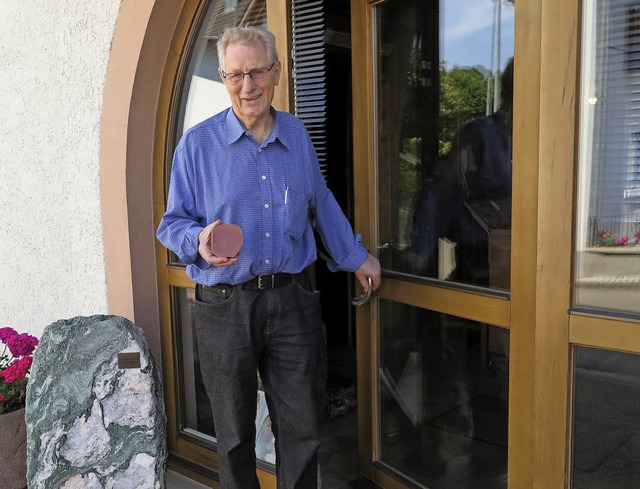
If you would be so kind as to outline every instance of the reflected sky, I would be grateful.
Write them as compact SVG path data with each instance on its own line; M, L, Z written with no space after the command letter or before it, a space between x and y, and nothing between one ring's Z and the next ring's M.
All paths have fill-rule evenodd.
M443 36L442 43L441 58L447 61L447 67L460 66L473 66L479 63L483 64L487 69L491 69L491 55L494 20L494 15L496 4L494 0L442 0L441 22L443 27L441 31ZM505 0L501 0L501 42L500 69L503 69L508 59L513 56L514 36L514 6Z

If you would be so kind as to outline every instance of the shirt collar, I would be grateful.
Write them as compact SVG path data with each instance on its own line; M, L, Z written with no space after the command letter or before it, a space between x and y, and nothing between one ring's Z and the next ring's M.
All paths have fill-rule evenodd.
M271 114L274 119L274 125L271 136L275 142L276 138L285 148L289 149L291 146L290 135L285 129L283 122L283 117L278 116L279 112L272 108L271 109Z
M245 134L245 129L235 114L232 108L229 108L226 116L227 128L227 144L229 145L235 142ZM272 141L279 140L285 147L290 148L290 142L287 133L283 129L281 120L278 116L278 112L271 106L270 112L274 120L274 126L271 134L267 140L267 143Z
M235 114L231 106L228 110L226 119L227 127L227 144L229 145L233 143L239 139L245 132L244 128L239 120Z

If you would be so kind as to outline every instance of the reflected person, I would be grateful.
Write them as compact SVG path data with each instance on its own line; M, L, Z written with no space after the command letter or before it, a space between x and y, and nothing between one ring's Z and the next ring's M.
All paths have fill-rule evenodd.
M468 124L460 131L446 160L440 164L435 177L421 189L415 208L411 234L412 251L425 258L431 268L428 274L436 274L433 264L438 262L439 238L445 238L455 244L455 269L438 278L479 285L489 285L489 231L497 228L510 229L511 194L513 58L507 64L501 77L500 108L493 114L476 119Z

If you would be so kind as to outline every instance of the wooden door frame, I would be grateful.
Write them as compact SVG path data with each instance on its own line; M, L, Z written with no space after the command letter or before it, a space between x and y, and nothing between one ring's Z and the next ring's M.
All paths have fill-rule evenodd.
M569 311L570 307L573 215L574 146L576 125L578 0L517 0L515 14L515 38L513 178L513 208L510 300L489 299L481 308L494 307L499 317L495 322L510 329L509 488L564 488L568 451L567 435L570 379ZM365 244L374 250L375 208L374 142L372 137L375 112L373 96L374 62L368 43L372 33L372 7L381 2L377 0L352 0L353 73L360 76L353 76L354 173L361 177L355 179L356 227L365 235ZM374 307L358 311L358 366L369 369L370 375L358 381L358 398L372 401L358 404L375 405L375 338L371 331L375 322ZM400 285L384 277L379 296L427 307L439 307L449 313L467 315L456 306L455 292L439 291L435 287L411 285L396 293ZM375 411L360 407L358 412L361 432L361 469L368 477L395 486L394 482L371 467L375 446Z
M514 119L513 170L514 188L512 242L512 296L511 349L512 353L509 428L509 489L530 488L559 489L565 487L568 453L567 440L570 380L569 310L571 306L571 278L573 214L573 187L575 159L578 29L578 2L574 0L555 1L543 0L516 3L516 58L514 78Z
M373 59L367 43L370 37L371 13L365 1L360 0L351 0L352 83L353 164L354 184L354 225L363 238L363 244L370 250L374 250L377 245L374 240L375 214L375 191L371 192L375 187L374 169L372 164L374 152L373 139L368 136L373 133L374 110L373 99L369 95L373 93ZM365 306L357 308L355 318L357 362L357 399L361 400L357 405L358 437L358 455L360 472L370 480L374 480L372 461L374 433L375 403L366 401L375 399L373 388L375 384L375 370L373 366L373 353L375 349L375 336L372 332L376 317L372 301ZM363 57L360 53L367 53Z

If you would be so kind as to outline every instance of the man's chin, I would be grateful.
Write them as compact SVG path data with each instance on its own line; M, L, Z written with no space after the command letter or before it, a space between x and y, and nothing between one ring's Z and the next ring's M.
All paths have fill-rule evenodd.
M249 118L259 118L268 114L268 110L266 110L262 107L250 107L244 106L244 110L242 112L243 116Z

